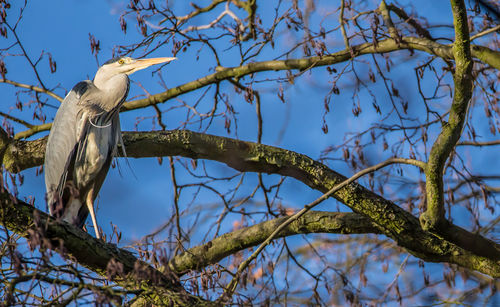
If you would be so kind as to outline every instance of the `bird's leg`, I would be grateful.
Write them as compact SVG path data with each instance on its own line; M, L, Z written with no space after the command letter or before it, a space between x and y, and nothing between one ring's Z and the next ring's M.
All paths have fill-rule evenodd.
M97 223L96 219L95 214L92 196L93 194L93 189L91 189L87 195L86 200L86 204L88 209L91 216L91 217L95 231L96 237L98 239L100 239L99 229Z

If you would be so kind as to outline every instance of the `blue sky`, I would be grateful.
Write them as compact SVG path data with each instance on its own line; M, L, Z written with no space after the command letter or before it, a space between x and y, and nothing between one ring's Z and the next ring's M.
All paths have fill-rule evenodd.
M62 97L75 83L85 79L92 79L98 67L96 59L90 52L89 33L100 41L99 63L111 58L114 45L131 43L141 38L131 21L126 35L121 31L118 19L123 8L122 2L108 1L51 1L49 10L47 4L39 1L28 2L24 17L16 30L31 59L36 60L42 51L50 53L57 63L57 71L53 74L47 69L48 61L45 57L39 65L39 72L47 87L60 86L54 91ZM124 161L120 161L121 174L115 169L110 171L100 194L99 203L107 205L99 207L98 216L99 224L106 229L110 220L119 226L128 228L123 237L135 237L146 234L172 214L170 201L172 197L169 170L166 166L158 167L156 159L129 159L130 167ZM264 113L264 143L276 144L277 132L283 128L284 116L274 117L274 114L286 114L292 118L307 112L316 111L316 120L321 114L321 109L314 110L308 105L315 102L308 100L296 105L284 105L274 97L269 101L262 102L269 111ZM199 61L193 61L195 55L191 54L178 56L178 60L169 64L163 76L168 86L176 86L203 76L215 63L204 65L205 53L200 53ZM328 136L318 138L319 124L307 124L303 121L304 126L297 130L303 134L300 138L286 137L291 133L287 131L281 145L289 143L291 148L315 156L319 154L316 143L314 147L310 146L311 138L326 144ZM44 187L42 176L35 176L35 169L24 171L25 183L20 190L22 196L34 195L39 208L45 208L43 199ZM237 108L244 120L240 121L239 138L256 141L254 106L242 102ZM7 62L8 78L23 83L37 83L35 75L22 57ZM138 82L153 94L163 91L151 69L136 73L130 79L134 82ZM155 115L151 108L135 112L121 114L122 130L134 130L137 117ZM305 194L299 192L298 199L291 201L300 203L312 198L318 192L310 191ZM15 89L8 85L0 84L0 90L14 100ZM176 128L181 120L167 114L167 128ZM129 98L145 94L137 84L132 84ZM286 92L288 96L300 95L306 90L299 85ZM31 120L31 114L24 109L23 113L10 109L12 115ZM211 133L225 135L222 121L216 124ZM170 50L156 51L152 56L171 56ZM150 121L146 120L139 125L139 130L146 130L151 127ZM224 59L227 66L238 64L230 60ZM47 103L57 106L58 102L50 98ZM49 118L55 114L55 110L46 112ZM196 93L189 96L198 99L201 93ZM134 223L130 223L131 212L134 217ZM16 132L23 131L22 127L17 126ZM8 17L18 17L13 12ZM297 182L291 186L301 186ZM39 134L33 137L37 138L44 134ZM162 108L169 107L167 102ZM309 126L314 129L302 129ZM210 201L210 194L206 200Z
M121 31L118 19L128 1L68 0L29 1L22 20L16 30L31 59L36 59L43 51L50 52L57 63L57 71L53 74L49 72L47 57L40 64L40 74L48 87L60 86L54 91L61 96L81 79L92 79L98 67L97 61L90 52L89 33L99 40L101 50L98 56L100 64L111 58L113 46L130 44L142 39L130 18L127 33ZM324 97L329 90L329 82L319 83L329 76L325 68L318 68L313 75L307 71L293 87L284 83L286 105L279 101L275 84L263 82L258 85L262 92L264 115L264 132L263 143L277 146L306 154L313 158L318 158L327 146L343 143L343 132L347 130L361 131L377 117L371 106L371 97L364 92L360 95L365 111L359 118L352 117L352 87L341 87L341 95L333 97L330 113L325 117L331 131L327 134L321 133ZM155 229L172 215L172 188L167 158L160 167L156 159L128 159L130 166L123 160L119 160L120 172L116 169L110 170L99 197L98 223L107 233L111 232L111 221L123 231L125 242L139 238ZM191 48L163 70L162 75L169 88L197 79L213 71L215 63L206 49L198 50ZM422 61L420 57L394 58L393 73L398 87L411 101L410 112L417 114L423 111L418 103L413 67ZM225 83L223 87L227 89L228 97L239 113L238 131L237 138L256 142L256 126L255 105L248 104ZM321 194L292 179L287 179L284 204L297 208L311 201ZM153 75L153 68L133 74L129 98L144 95L141 85L152 95L164 90L157 75ZM25 182L20 189L20 197L35 195L37 208L45 209L43 176L35 176L35 169L23 171ZM10 57L7 63L8 78L21 83L36 84L35 75L23 57ZM421 1L425 16L437 23L450 23L451 17L448 1ZM488 149L470 152L468 148L463 148L476 171L489 171L487 166L498 165L497 152ZM20 112L11 108L14 104L16 89L9 85L0 84L0 92L3 99L0 110L27 120L32 120L30 111ZM137 117L153 117L154 111L149 108L121 114L122 130L136 130ZM182 96L159 106L163 111L182 100L191 104L204 95L202 90ZM283 51L288 43L286 37L278 42L276 50L269 50L254 60L270 60ZM183 120L179 111L166 113L167 129L176 129ZM224 50L223 66L238 66L237 50L233 49ZM366 149L372 165L388 157L376 146ZM234 128L229 136L224 130L224 121L217 119L208 132L224 136L236 137ZM380 83L372 86L385 109L388 105L387 98ZM330 162L331 167L346 175L353 173L343 162ZM215 174L233 174L234 171L212 162L211 170ZM206 193L197 204L201 206L218 200L213 194ZM337 204L330 199L316 209L322 210L337 210ZM168 45L154 52L151 56L172 56ZM405 174L413 179L420 175L411 167L404 166ZM139 123L138 130L147 130L151 128L151 119ZM16 7L20 2L13 1L9 18L17 18ZM488 135L487 126L479 123L476 128L481 135ZM276 77L274 72L258 74L258 80ZM179 170L179 183L188 183L185 171ZM343 50L343 45L333 44L329 46L330 51ZM367 74L367 68L360 63L357 67L361 74ZM183 193L183 199L186 203L194 192ZM54 109L46 111L50 122L55 113ZM50 97L47 102L56 107L59 103ZM226 41L219 46L221 51L230 45ZM442 105L446 108L451 99L444 99ZM278 182L279 176L271 176L271 182ZM142 56L144 50L140 49L133 56ZM334 67L339 71L346 64L339 64ZM230 230L232 225L225 224L222 229ZM197 20L202 25L207 19L201 18ZM321 2L323 6L338 5ZM16 132L23 130L21 126L16 126ZM196 244L199 238L194 237L192 244ZM0 43L2 49L6 41L2 39ZM255 176L250 175L250 181L255 181ZM334 24L339 23L335 20L326 21ZM38 138L45 134L38 134L33 138ZM24 102L29 98L22 95ZM186 223L194 222L188 219Z
M18 29L18 34L31 58L36 59L42 51L49 52L56 61L58 69L54 74L49 73L47 59L42 60L40 74L48 87L60 86L56 91L61 97L75 84L83 79L92 78L98 67L97 61L90 52L89 33L100 41L99 63L111 58L114 46L138 41L141 37L129 15L127 34L122 33L118 19L125 6L123 1L59 1L49 2L30 1ZM343 139L342 133L321 133L322 102L329 89L325 87L311 93L309 87L328 75L323 68L318 68L322 73L317 77L306 73L293 87L283 83L287 104L283 104L275 97L276 88L263 84L264 143L281 146L317 158L328 145L339 144ZM168 168L163 167L156 170L156 159L129 159L135 176L125 163L121 163L122 176L115 170L111 170L101 193L100 201L107 204L99 209L100 224L104 226L113 213L113 223L120 224L118 212L124 215L124 221L130 211L138 213L142 216L137 221L148 220L147 225L156 225L149 220L158 217L157 210L166 214L171 213L168 204L158 205L159 201L168 202L170 195L159 196L153 191L169 186ZM164 79L170 88L206 75L216 65L206 51L178 54L178 60L168 65L163 74ZM333 99L330 113L326 117L331 130L361 130L366 126L362 122L373 121L373 112L364 112L358 119L351 116L350 90L341 89L341 95ZM256 124L254 106L240 101L234 104L240 115L238 137L245 140L256 141L255 128ZM22 83L37 83L34 74L23 58L8 62L9 78ZM151 94L163 91L156 77L152 75L153 69L135 73L130 79L141 84ZM27 180L23 190L28 195L34 190L38 206L43 198L43 178L33 176L33 169L25 172ZM154 111L150 108L134 112L123 113L122 117L122 130L133 130L138 117L154 116ZM414 76L408 76L407 67L396 62L392 69L398 74L407 77L398 79L398 88L411 91ZM318 194L310 190L305 194L295 195L290 202L300 205ZM228 66L237 65L234 48L224 52L223 65ZM167 113L166 118L167 129L177 128L183 118L176 118L175 113ZM144 95L144 91L136 84L132 84L129 98ZM226 136L222 128L223 121L216 122L209 132ZM191 103L202 95L199 91L179 98ZM172 51L162 47L150 56L170 56ZM2 83L0 89L8 95L13 95L15 89ZM150 120L145 120L138 127L139 131L151 128ZM279 50L270 50L269 56L262 56L256 60L270 60ZM337 170L348 174L349 170L342 164L336 164ZM31 117L29 112L19 113L12 109L11 115ZM272 72L257 76L261 79L276 76ZM363 108L370 109L370 97L365 95L367 101ZM232 101L240 98L228 91ZM367 72L363 65L357 65L360 72ZM171 101L160 106L163 110L169 107ZM57 106L57 101L49 98L48 103ZM344 47L332 45L332 52ZM376 157L379 149L375 148L370 150ZM145 50L138 50L135 55L140 57ZM207 21L203 18L196 20L202 24ZM283 138L279 138L281 130L285 131ZM142 210L131 210L139 205ZM345 64L339 64L336 68L341 69ZM117 191L134 191L126 194ZM284 126L287 121L295 124ZM17 15L11 13L11 19ZM168 188L160 190L172 191Z
M131 16L127 17L129 29L125 35L120 29L119 18L126 2L118 1L30 1L17 30L19 36L31 59L36 60L42 51L50 53L57 63L57 71L52 75L48 69L47 56L41 62L39 72L48 87L58 86L55 92L61 96L75 84L83 79L92 78L98 67L97 61L90 52L89 33L100 41L99 63L111 58L114 46L130 44L141 39ZM371 110L371 96L361 92L362 107L366 110L357 119L351 116L351 88L341 88L341 95L334 97L331 103L331 111L326 117L331 132L325 135L321 131L324 97L329 90L328 84L317 86L323 78L329 78L325 68L319 68L314 75L306 72L294 86L284 83L286 104L281 103L276 95L275 84L261 83L263 102L264 132L263 143L276 145L318 158L326 146L340 144L343 140L343 133L336 133L345 130L360 131L366 128L366 124L377 118ZM167 166L158 167L156 159L129 159L130 167L124 161L120 161L121 176L117 170L111 170L100 194L100 203L107 204L99 208L98 219L103 228L112 220L117 225L127 225L127 236L134 237L148 232L161 223L171 212L171 191L169 170ZM177 86L203 76L212 71L215 64L206 49L196 50L192 48L186 53L180 53L177 60L168 65L162 75L169 87ZM245 102L231 90L226 90L239 115L237 138L256 141L256 125L255 106ZM409 57L394 63L392 72L397 76L397 87L409 97L416 97L413 72L409 74L409 68L421 60ZM152 94L163 91L157 76L150 69L133 74L129 98L145 95L139 84ZM37 84L35 76L23 57L11 58L7 61L8 77L16 82ZM136 127L137 118L155 116L152 108L121 114L123 130L147 130L151 128L151 119L144 120ZM23 172L27 181L21 189L21 195L35 195L38 207L43 208L43 177L34 175L34 169ZM301 206L317 196L318 192L310 190L289 178L289 199L285 200L292 206ZM448 10L448 3L438 3L427 0L426 6L439 6L425 12L431 19L437 17L443 23L451 21L451 16L440 13ZM191 104L203 95L204 89L180 97L161 105L161 110L166 110L179 99ZM178 111L165 114L167 129L176 129L183 120ZM234 48L224 51L223 66L238 65ZM385 159L378 146L366 149L373 164ZM11 85L0 84L0 90L9 103L15 99L15 90ZM223 127L223 120L216 121L209 133L228 136ZM270 50L255 60L268 60L282 52L279 44L277 50ZM31 120L31 113L2 108L12 115ZM155 51L151 56L172 56L168 46ZM348 175L351 171L342 163L333 162L334 169ZM375 84L372 89L384 99L383 85ZM272 72L259 74L257 78L261 80L277 76ZM360 64L356 66L361 74L367 73L367 68ZM328 47L334 52L344 47L334 44ZM410 176L419 176L409 167L405 173ZM12 21L17 15L15 6L9 15ZM210 17L202 17L196 21L203 25ZM136 218L134 224L128 222L132 211ZM56 112L47 110L48 122ZM495 154L488 150L487 159L494 159ZM221 172L232 173L222 166L216 168ZM420 112L420 108L410 105L410 111ZM58 102L49 98L48 103L57 107ZM289 44L286 38L279 42L284 47ZM145 50L139 49L134 56L141 56ZM345 64L335 65L338 70L343 68ZM16 125L16 132L21 131L22 127ZM229 136L236 137L234 128ZM216 200L207 195L207 201ZM335 24L335 20L325 22ZM232 86L223 84L226 89ZM328 3L320 4L327 7Z

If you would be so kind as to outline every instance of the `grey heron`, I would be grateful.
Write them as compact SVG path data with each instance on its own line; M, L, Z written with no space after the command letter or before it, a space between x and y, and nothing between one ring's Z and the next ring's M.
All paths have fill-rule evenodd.
M89 213L95 230L96 238L100 238L94 207L94 202L102 185L117 149L117 145L121 138L119 111L128 94L129 88L129 79L128 75L152 65L169 62L175 59L170 57L143 59L133 59L129 57L119 57L108 61L99 68L93 81L87 80L77 83L67 95L57 111L47 142L44 165L47 201L50 214L65 221L82 228Z

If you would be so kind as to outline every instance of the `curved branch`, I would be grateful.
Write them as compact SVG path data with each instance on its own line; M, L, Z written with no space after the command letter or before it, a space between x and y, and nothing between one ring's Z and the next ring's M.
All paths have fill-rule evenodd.
M330 169L324 165L304 155L276 147L183 130L174 131L138 132L126 132L123 136L128 156L132 158L170 156L181 156L196 159L207 159L222 162L237 170L248 172L257 172L278 174L295 178L312 188L325 193L335 185L345 180L344 176ZM393 239L398 245L403 247L415 256L427 261L436 262L449 262L496 277L500 277L500 246L492 241L449 223L437 236L422 229L416 217L389 201L356 183L353 183L334 194L335 198L350 207L353 211L369 217L385 235ZM33 167L42 163L45 138L33 141L15 141L8 143L3 165L10 170L19 171L27 167ZM19 147L31 150L34 146L39 149L35 151L18 152ZM15 156L24 156L23 164L17 163Z
M270 234L278 227L286 221L289 217L281 217L272 220L263 222L252 226L243 228L220 236L207 243L192 248L177 256L170 260L169 267L178 274L182 274L190 270L196 270L218 262L224 258L237 252L257 245L265 241ZM325 212L319 211L311 211L306 214L283 229L275 238L281 238L300 234L319 233L354 234L381 233L374 223L364 216L356 213Z
M217 72L157 94L141 99L126 102L122 107L121 112L130 111L155 105L181 95L227 79L238 78L261 71L302 70L344 62L352 58L367 54L381 53L385 53L403 50L419 50L446 59L453 59L453 54L451 46L440 44L427 38L403 37L397 42L393 39L382 40L377 43L377 46L371 43L366 43L354 46L350 50L346 49L329 55L296 59L256 62L237 67L218 67ZM495 68L500 70L500 52L481 46L471 45L471 51L472 55L487 64ZM26 138L42 131L50 131L51 123L42 125L36 126L28 130L17 133L15 137L17 139Z
M240 264L230 283L225 287L225 295L231 296L235 291L241 275L242 273L248 266L261 252L266 246L270 244L272 240L278 236L281 231L289 225L303 216L310 210L348 185L355 182L361 177L385 167L399 162L399 158L392 158L385 161L362 170L358 172L349 178L332 187L330 190L319 197L312 202L306 205L299 211L289 217L271 233L247 259Z
M183 22L188 19L190 19L202 13L208 12L212 10L214 8L221 3L227 1L225 0L213 0L212 3L207 6L202 8L198 8L190 13L184 16L177 17L178 23ZM163 20L158 23L161 24L167 20L168 19L163 19Z
M472 87L473 83L472 74L473 62L471 52L466 8L463 0L451 0L455 30L455 41L453 45L453 54L455 61L455 72L453 76L454 82L454 95L447 123L443 126L441 131L431 149L425 173L426 179L427 209L421 216L420 220L424 229L435 231L445 225L444 195L443 192L443 177L444 167L446 162L457 143L460 137L464 126L468 108L472 95Z
M387 4L387 9L393 12L403 21L407 23L413 27L420 36L433 40L433 38L428 30L426 29L421 25L414 19L407 14L404 10L399 7L392 4L388 5Z
M317 190L326 192L347 178L304 155L275 147L183 130L184 131L130 132L123 135L129 157L152 157L177 155L197 159L206 159L218 161L240 171L271 173L292 177ZM500 246L493 242L479 235L473 234L457 226L450 224L441 234L445 239L440 238L422 229L417 218L391 202L357 184L353 183L336 193L334 197L355 211L369 217L383 233L414 255L426 261L455 263L461 266L479 271L492 276L500 276Z
M347 49L328 55L311 57L307 58L269 61L251 63L237 67L218 67L217 72L168 90L164 92L150 96L146 98L127 102L122 107L121 112L129 111L161 103L185 93L189 92L220 81L232 78L239 78L254 73L264 71L297 70L306 70L314 67L325 66L347 61L352 58L368 54L392 52L402 50L420 50L440 57L444 59L454 59L453 54L452 47L448 45L443 45L429 39L413 37L402 37L400 41L396 42L393 38L379 41L376 46L371 43L367 43L351 46L352 51ZM500 52L481 46L477 46L473 45L471 51L473 56L493 67L500 70Z

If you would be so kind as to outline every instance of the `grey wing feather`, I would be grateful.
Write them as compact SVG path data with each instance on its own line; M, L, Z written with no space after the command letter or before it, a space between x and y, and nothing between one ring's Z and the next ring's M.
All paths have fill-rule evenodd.
M76 153L74 170L78 181L78 189L88 188L98 179L102 179L101 184L105 177L112 159L116 152L116 147L120 131L118 114L111 118L111 122L104 122L103 119L109 115L105 112L96 116L91 117L84 111L81 120L83 123ZM97 187L97 191L100 189L100 183Z
M50 213L82 227L88 214L87 207L83 205L86 195L92 192L92 200L96 198L117 149L117 144L121 137L119 117L119 105L111 110L102 109L101 93L92 82L87 80L77 84L65 98L56 115L48 140L45 159L45 174L47 193L47 200Z
M61 197L61 191L57 191L59 186L66 181L67 174L68 162L77 143L77 127L75 123L78 114L83 107L79 103L82 96L90 87L95 87L91 81L87 80L78 83L68 94L57 111L49 136L46 148L44 165L45 175L45 179L47 194L47 201L49 205L49 212L53 214L51 206L57 199L57 197Z
M87 206L83 205L85 196L89 193L94 193L90 198L95 199L104 181L111 163L112 159L116 152L116 146L118 135L113 132L119 131L119 119L113 120L110 126L100 127L93 126L84 109L77 118L77 132L81 131L78 135L76 143L68 158L66 165L65 171L57 189L57 195L60 195L63 205L62 211L58 215L80 227L82 227L89 213ZM78 193L79 200L74 200L70 201L75 192ZM98 122L100 122L99 118L93 118Z
M88 80L77 84L65 98L56 115L47 144L45 160L45 174L49 212L53 214L52 206L58 199L62 199L64 204L69 198L65 189L67 182L72 181L75 188L81 192L85 192L96 179L96 177L103 177L102 180L97 180L95 188L98 191L105 177L111 161L106 161L111 159L115 153L120 131L118 113L112 114L103 110L99 106L99 101L91 101L98 99L96 94L100 91Z

